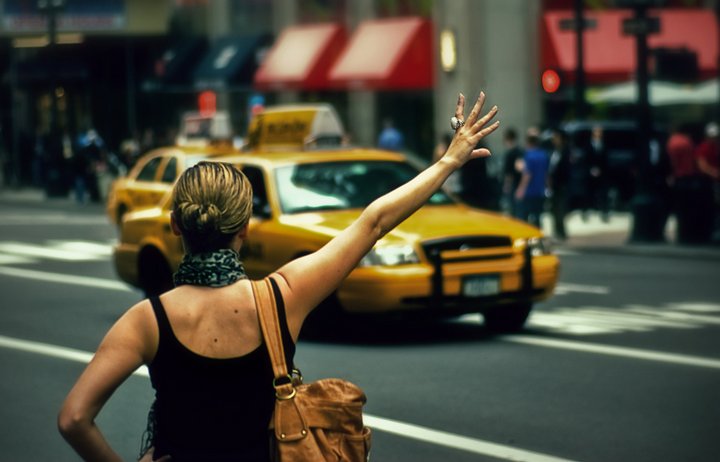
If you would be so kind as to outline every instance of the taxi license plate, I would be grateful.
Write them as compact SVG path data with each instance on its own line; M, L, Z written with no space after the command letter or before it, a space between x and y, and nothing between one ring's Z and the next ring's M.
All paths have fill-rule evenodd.
M476 297L496 295L500 292L500 279L498 275L484 275L482 276L473 276L464 278L462 282L462 294L466 297Z

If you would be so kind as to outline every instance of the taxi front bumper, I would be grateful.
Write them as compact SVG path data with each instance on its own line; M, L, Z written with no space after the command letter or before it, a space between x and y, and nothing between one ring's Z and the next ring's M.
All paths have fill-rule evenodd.
M494 261L474 261L455 263L447 263L438 258L430 262L390 267L360 267L353 271L338 290L338 300L345 311L355 313L375 313L412 311L416 310L450 316L475 312L481 312L504 305L535 302L551 297L559 276L559 259L554 255L531 256L529 250L514 254L506 259ZM468 295L467 282L474 278L487 280L493 283L490 290Z

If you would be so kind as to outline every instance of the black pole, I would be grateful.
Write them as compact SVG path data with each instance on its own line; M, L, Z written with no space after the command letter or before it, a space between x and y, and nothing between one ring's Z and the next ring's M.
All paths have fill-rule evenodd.
M64 163L62 140L59 121L59 111L57 97L57 75L55 69L57 62L57 16L63 6L63 0L38 1L40 11L47 13L48 29L48 52L50 64L48 68L49 92L50 99L49 132L46 141L46 163L47 175L45 185L45 192L48 197L66 196L68 189L67 181L64 177Z
M585 93L586 89L584 61L584 41L585 19L583 14L584 4L584 0L574 0L574 16L576 43L576 61L575 76L574 99L575 114L577 119L584 120L586 115Z
M647 7L643 5L638 5L634 8L636 24L644 24L636 34L637 70L637 77L638 97L636 109L637 136L636 191L633 201L633 226L631 240L637 242L659 242L664 240L664 224L663 213L664 207L655 189L655 183L657 172L653 172L653 165L650 158L650 145L652 130L652 121L648 90L649 78L648 66L649 52L647 37L649 32L647 12Z

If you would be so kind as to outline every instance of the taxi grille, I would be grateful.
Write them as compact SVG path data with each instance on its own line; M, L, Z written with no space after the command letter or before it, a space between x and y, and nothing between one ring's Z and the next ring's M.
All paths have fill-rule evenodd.
M497 248L498 252L491 252L482 258L476 257L472 259L500 259L509 258L512 253L512 240L507 236L487 235L489 236L468 236L439 239L424 241L421 245L424 252L427 258L432 261L438 258L441 252L454 251L463 251L481 249L490 249Z
M513 242L509 236L487 235L485 236L467 236L430 240L422 242L421 246L426 257L432 265L434 269L431 279L431 295L425 300L438 308L448 301L443 290L443 265L461 262L503 260L513 258ZM532 259L529 248L526 247L522 253L522 263L519 269L521 284L521 288L517 295L523 294L528 295L532 293Z

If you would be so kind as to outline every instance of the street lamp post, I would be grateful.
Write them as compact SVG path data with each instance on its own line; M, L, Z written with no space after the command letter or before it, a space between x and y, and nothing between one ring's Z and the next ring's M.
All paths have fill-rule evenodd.
M584 120L587 115L588 109L585 97L586 87L586 77L584 61L584 31L596 28L596 21L593 19L589 19L584 16L584 0L574 0L574 14L573 18L561 19L559 25L561 30L569 30L575 32L576 53L576 65L574 73L575 77L574 94L574 106L575 118L579 120Z
M64 161L59 121L59 111L56 91L57 87L57 76L53 65L49 65L48 70L50 93L50 104L49 135L47 139L47 176L45 186L46 196L63 196L68 191L63 178L63 165ZM37 9L47 16L48 48L50 58L55 59L57 40L57 17L65 6L65 0L37 0Z
M636 242L659 242L664 240L665 210L666 204L663 204L656 189L657 173L653 171L650 146L652 130L652 119L648 93L649 73L648 65L649 51L647 40L648 35L659 32L659 18L648 16L648 8L662 6L666 0L616 0L616 6L633 8L634 16L623 21L623 30L626 34L635 36L637 60L636 78L638 90L638 98L636 106L637 138L637 169L636 192L632 201L633 223L630 240Z

